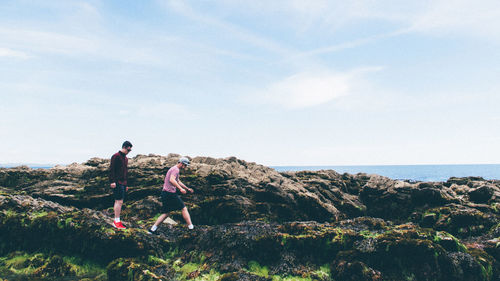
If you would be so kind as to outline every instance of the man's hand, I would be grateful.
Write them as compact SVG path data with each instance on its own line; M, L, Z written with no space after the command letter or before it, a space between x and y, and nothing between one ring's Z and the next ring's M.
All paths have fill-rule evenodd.
M186 194L186 190L181 188L180 191L182 194Z
M195 192L194 191L193 189L189 188L186 189L191 193Z
M110 184L111 188L116 188L116 183L112 183Z
M129 188L127 185L126 188L127 193Z

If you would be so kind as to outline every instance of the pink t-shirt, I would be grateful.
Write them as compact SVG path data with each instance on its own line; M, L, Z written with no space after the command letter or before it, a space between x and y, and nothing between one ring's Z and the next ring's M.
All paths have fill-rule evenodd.
M176 181L180 180L179 179L179 168L175 165L169 169L166 175L164 182L163 191L174 193L176 192L176 188L170 181L171 176L174 175Z

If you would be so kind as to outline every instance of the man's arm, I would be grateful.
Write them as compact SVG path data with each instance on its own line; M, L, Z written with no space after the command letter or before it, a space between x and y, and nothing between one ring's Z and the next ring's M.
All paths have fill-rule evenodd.
M191 192L192 194L194 192L193 189L189 188L185 185L179 180L180 181L178 181L181 186L185 189Z
M171 181L169 182L179 189L181 193L185 194L186 192L186 190L182 188L178 182L177 183L176 176L172 174L169 180Z
M111 159L110 165L109 178L111 188L115 188L116 186L116 171L117 159L116 155L113 155Z

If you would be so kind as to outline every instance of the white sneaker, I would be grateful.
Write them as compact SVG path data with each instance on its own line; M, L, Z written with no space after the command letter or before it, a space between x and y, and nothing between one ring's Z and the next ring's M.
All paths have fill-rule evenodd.
M189 230L194 229L194 225L193 224L189 224L191 225L188 225L188 229L191 229Z

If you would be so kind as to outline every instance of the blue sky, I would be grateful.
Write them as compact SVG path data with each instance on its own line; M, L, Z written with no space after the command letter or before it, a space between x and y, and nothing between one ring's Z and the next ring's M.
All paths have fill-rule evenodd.
M146 1L45 1L5 0L0 2L0 147L1 163L61 163L82 162L92 157L110 157L126 139L134 144L132 155L177 153L190 156L235 157L267 165L352 165L500 163L500 52L500 2L491 0L379 1L297 1L241 1L237 0L201 1L160 0Z

